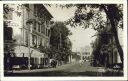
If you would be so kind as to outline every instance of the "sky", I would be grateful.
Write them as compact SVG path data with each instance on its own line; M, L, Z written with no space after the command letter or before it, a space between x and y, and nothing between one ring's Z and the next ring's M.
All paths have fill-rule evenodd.
M74 13L76 9L75 7L67 8L69 9L65 8L62 8L58 6L57 8L55 5L50 6L52 7L48 6L45 6L52 15L54 17L53 20L56 21L64 21L74 16Z
M68 26L67 26L72 33L71 37L70 35L69 38L71 40L72 44L72 51L76 51L74 52L81 50L79 49L86 47L84 46L89 46L92 41L92 40L96 39L93 37L92 39L92 37L95 33L95 31L89 28L88 29L84 29L80 27L72 28L74 27ZM51 14L52 14L54 18L52 19L55 21L65 21L74 16L74 11L75 13L76 8L74 7L67 9L68 8L63 8L63 9L59 7L51 6L52 7L47 7L47 8Z
M95 31L93 29L87 28L89 29L84 29L80 27L75 28L69 27L69 28L73 34L74 35L69 36L69 37L73 44L73 48L72 51L79 51L82 49L80 48L85 48L86 46L90 46L90 44L93 40L94 42L95 37L91 37L95 34Z

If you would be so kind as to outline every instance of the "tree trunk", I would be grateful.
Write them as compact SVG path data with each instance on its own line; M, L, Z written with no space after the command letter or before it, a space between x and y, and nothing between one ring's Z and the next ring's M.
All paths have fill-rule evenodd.
M123 55L123 50L120 44L118 36L118 33L113 20L111 18L110 21L112 28L111 30L114 36L115 41L117 49L119 53L120 58L122 62L122 65L124 60Z
M123 50L121 46L119 41L117 29L115 24L117 23L114 22L115 20L113 16L114 16L114 13L111 12L110 8L106 9L105 5L104 8L104 9L108 19L110 20L111 28L111 30L113 34L115 41L118 52L123 66L124 57L123 56Z

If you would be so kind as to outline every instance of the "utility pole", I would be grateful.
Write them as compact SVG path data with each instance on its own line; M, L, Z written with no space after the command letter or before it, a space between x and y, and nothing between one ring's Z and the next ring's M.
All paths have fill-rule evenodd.
M61 32L60 35L60 49L62 45L61 42L62 37L61 36Z
M28 21L27 23L28 29L28 69L31 70L31 53L34 51L31 51L30 46L30 40L31 34L32 28L31 30L32 26L31 28L32 24L32 22Z
M30 48L30 24L27 26L29 26L28 29L28 51L29 49L28 54L29 54L28 61L28 69L31 70L31 61L30 63L31 59Z
M61 52L62 54L61 47L61 31L60 34L60 44L59 49ZM62 61L60 59L60 65L62 65ZM61 57L60 56L60 58L61 58Z
M31 30L30 29L32 21L31 23L30 19L28 18L28 21L26 23L28 27L27 31L28 29L28 69L31 70L31 64L30 60L31 60L30 47L30 32ZM29 11L27 14L29 16L27 17L31 16L29 14Z

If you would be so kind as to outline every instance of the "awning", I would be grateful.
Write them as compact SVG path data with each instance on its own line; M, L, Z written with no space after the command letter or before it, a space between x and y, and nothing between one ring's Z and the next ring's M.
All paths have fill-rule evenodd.
M15 52L17 57L23 57L24 54L24 57L29 57L29 48L24 46L16 46L15 48ZM39 51L35 49L31 48L30 49L31 57L42 58L44 58L44 53L42 53Z

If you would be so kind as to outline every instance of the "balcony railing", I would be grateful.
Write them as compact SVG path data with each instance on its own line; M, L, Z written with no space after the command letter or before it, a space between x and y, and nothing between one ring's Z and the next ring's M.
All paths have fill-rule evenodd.
M42 36L48 39L49 37L43 33L40 32L36 30L32 29L32 32L30 32L39 36Z

